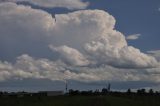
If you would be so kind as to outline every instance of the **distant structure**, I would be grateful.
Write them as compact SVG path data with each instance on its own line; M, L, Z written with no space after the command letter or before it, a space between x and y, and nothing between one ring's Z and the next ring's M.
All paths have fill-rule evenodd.
M65 81L65 86L66 94L68 91L68 83L66 79Z
M110 82L109 84L108 82L108 87L107 88L108 92L110 92L111 86Z
M48 96L57 96L64 95L64 92L62 91L39 91L38 93L39 95Z

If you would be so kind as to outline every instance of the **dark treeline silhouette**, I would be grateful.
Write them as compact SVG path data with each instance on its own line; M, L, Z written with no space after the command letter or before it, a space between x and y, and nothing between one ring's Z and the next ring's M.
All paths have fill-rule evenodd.
M125 92L117 91L111 91L110 88L104 88L100 90L98 89L94 90L96 91L91 90L87 91L82 91L70 89L67 93L61 94L63 93L59 94L53 94L57 91L46 91L34 93L24 92L25 91L19 92L0 92L0 97L17 97L32 96L39 96L37 97L44 96L50 96L65 95L73 96L74 95L92 96L99 96L97 95L101 96L100 95L102 96L107 95L116 96L120 97L118 96L128 96L126 97L131 96L159 96L160 98L160 92L156 91L155 91L152 89L151 89L147 91L145 90L147 89L138 89L136 92L134 89L134 93L131 89L129 89Z
M131 89L129 89L125 92L117 91L111 91L105 88L104 87L101 91L97 89L98 90L92 91L93 90L86 91L82 91L70 89L68 93L70 95L87 95L85 96L89 95L87 96L93 95L97 95L95 96L100 95L105 95L120 96L160 96L160 92L156 91L155 91L152 89L151 89L147 91L145 90L147 89L138 89L138 90L133 92Z

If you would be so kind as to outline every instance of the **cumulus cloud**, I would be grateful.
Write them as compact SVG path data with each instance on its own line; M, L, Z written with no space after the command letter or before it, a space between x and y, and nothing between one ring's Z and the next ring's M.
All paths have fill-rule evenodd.
M115 23L116 21L114 17L106 12L101 10L82 10L66 14L57 14L53 19L52 15L42 10L37 9L33 9L28 6L18 5L14 3L0 3L0 49L3 51L11 50L12 55L16 51L21 51L21 54L28 52L28 47L31 56L27 55L22 55L17 58L15 63L7 62L0 62L0 80L5 80L11 78L19 79L28 78L45 78L53 80L61 80L68 79L82 81L90 81L113 80L118 80L123 81L132 80L136 81L143 80L152 80L155 78L145 73L151 73L145 68L156 68L158 63L154 57L147 54L141 52L140 50L128 45L125 36L120 32L115 30ZM51 49L53 52L53 56L58 57L52 61L46 58L33 58L32 53L36 51L46 53L46 49ZM139 69L144 70L144 71L137 70Z
M7 36L6 37L5 39L10 38L12 42L12 37L13 39L16 37L22 37L22 36L27 38L32 37L32 38L37 37L39 37L43 35L43 34L47 35L47 32L52 29L49 29L54 27L54 22L55 22L51 15L41 10L32 9L31 7L27 6L20 5L20 6L17 5L13 3L1 3L0 6L0 16L1 22L0 20L0 25L5 25L0 27L0 32L3 37ZM11 35L13 36L10 36Z
M154 56L159 62L160 60L160 50L155 50L151 51L148 51L147 53L152 56Z
M71 67L59 61L54 62L47 59L42 59L44 58L39 59L35 59L32 57L28 55L24 54L24 55L17 57L17 61L13 64L12 64L5 62L1 62L0 65L0 81L6 80L9 79L24 79L28 78L43 79L49 79L54 81L59 80L57 81L72 80L82 81L86 82L91 81L97 81L101 79L95 76L97 75L91 74L93 73L88 71L88 72L84 70L83 71L79 71L82 69L77 69L77 72L70 70Z
M59 81L70 80L86 82L108 81L143 81L160 82L159 74L157 73L160 73L158 68L154 69L142 70L129 69L131 70L125 69L121 69L115 68L111 66L106 65L102 67L78 67L67 65L61 61L52 61L48 59L42 58L36 59L26 54L21 55L23 56L19 56L14 64L7 62L0 62L0 81L3 81L9 79L24 79L28 78L37 79L49 79L55 81Z
M91 59L92 59L98 64L107 64L111 65L115 67L124 68L147 68L156 67L158 63L157 64L157 60L153 57L145 54L141 52L140 51L140 50L135 48L131 46L126 46L119 48L121 47L113 46L111 44L111 46L107 43L106 42L108 41L104 41L107 39L101 39L100 40L86 44L85 50L91 55ZM101 41L103 40L103 42Z
M85 57L84 55L83 57L83 53L82 55L78 50L71 48L67 46L53 47L55 46L49 45L50 49L52 49L54 51L58 52L60 55L62 60L67 63L71 65L80 66L86 66L90 63L89 62Z
M128 40L134 40L138 39L141 35L142 34L132 34L134 35L129 35L125 38Z
M84 44L88 42L104 35L105 31L107 31L112 30L115 24L115 20L112 16L105 12L100 10L80 10L82 11L78 11L66 14L59 14L55 15L56 20L56 24L55 28L54 28L51 36L53 37L52 42L54 42L54 45L67 45L73 48L78 49L83 49Z
M62 7L70 9L84 9L90 4L87 2L83 2L80 0L0 0L0 2L6 2L4 1L11 2L25 2L23 1L28 2L32 4L44 7L52 8L55 7Z
M14 3L0 3L0 43L1 55L6 57L14 55L12 59L24 53L28 53L34 54L43 53L43 51L46 51L45 47L47 42L47 36L51 35L48 33L53 29L55 24L55 20L52 16L52 15L42 10L34 9L28 6L18 5ZM33 50L33 48L36 48L36 50Z
M4 42L3 46L7 42L6 48L12 46L10 47L21 45L26 42L28 47L28 42L36 43L42 43L47 42L46 45L50 43L56 47L60 46L65 45L62 50L62 47L56 50L61 51L62 57L69 62L81 65L87 62L88 63L83 54L87 55L87 59L89 56L89 61L93 61L99 65L103 64L107 64L111 65L115 67L128 68L146 68L155 67L157 62L155 58L147 55L147 54L142 53L137 49L128 45L126 41L125 36L121 33L115 30L114 31L115 21L114 17L110 15L104 11L100 10L84 10L78 11L71 13L65 14L55 15L55 19L49 14L41 10L35 9L30 8L32 7L17 5L13 3L1 3L0 6L1 11L0 12L1 19L0 23L2 27L0 28L1 38L2 42ZM68 51L73 51L74 54L70 59L63 55L71 55L66 52L66 47ZM79 62L77 61L79 58ZM38 37L38 42L37 40Z
M61 35L59 36L55 36L56 44L63 45L69 45L73 48L75 48L81 51L84 49L87 53L89 55L90 59L95 61L96 64L109 64L116 67L127 68L144 68L155 67L157 62L154 58L145 54L140 52L141 51L133 47L128 46L128 45L123 34L115 30L114 31L115 21L114 17L103 11L99 10L93 10L95 11L89 10L82 10L84 11L79 11L67 14L56 15L56 29L63 29L63 30L56 32L57 30L53 32L55 33L59 33L55 35Z
M0 81L3 81L11 77L11 73L8 71L11 70L13 68L11 64L7 62L1 62L0 60Z

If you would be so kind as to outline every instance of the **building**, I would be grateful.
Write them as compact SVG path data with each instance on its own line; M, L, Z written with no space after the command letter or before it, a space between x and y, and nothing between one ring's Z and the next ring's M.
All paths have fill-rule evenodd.
M57 96L64 95L64 92L62 91L42 91L38 92L38 94L46 96Z

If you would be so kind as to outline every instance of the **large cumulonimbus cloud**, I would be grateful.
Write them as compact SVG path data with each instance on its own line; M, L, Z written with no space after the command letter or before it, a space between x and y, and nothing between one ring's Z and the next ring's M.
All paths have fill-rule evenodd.
M6 2L4 1L9 2L27 2L38 6L50 8L59 7L63 7L69 9L84 9L90 4L87 2L83 2L80 0L0 0L0 2Z
M152 74L147 73L158 73L153 69L158 67L158 61L153 57L141 52L140 50L131 46L128 46L125 36L114 28L116 20L113 16L104 11L100 10L82 10L66 14L57 14L54 19L51 14L39 9L33 9L28 6L18 5L14 3L6 3L0 3L0 47L2 51L9 51L13 54L19 52L21 52L21 56L19 56L14 63L8 62L0 62L0 80L4 80L12 78L47 78L53 80L61 80L68 79L82 81L91 81L112 80L125 81L129 80L140 81L138 80L160 81L156 75L156 77ZM54 61L46 58L40 58L36 59L32 57L32 53L36 51L42 52L46 55L45 49L51 49L55 57ZM26 53L29 52L31 56L27 55L22 55Z
M153 57L143 53L140 50L128 45L126 41L125 36L121 33L115 30L114 31L115 21L114 17L103 11L99 10L82 10L84 11L79 11L67 14L56 15L56 22L55 29L53 29L53 39L54 39L58 40L56 41L53 40L53 45L55 41L57 43L54 45L66 45L79 50L80 52L84 52L87 53L88 57L89 60L98 65L104 64L108 64L114 66L114 67L125 68L149 68L156 67L157 63L156 59Z

